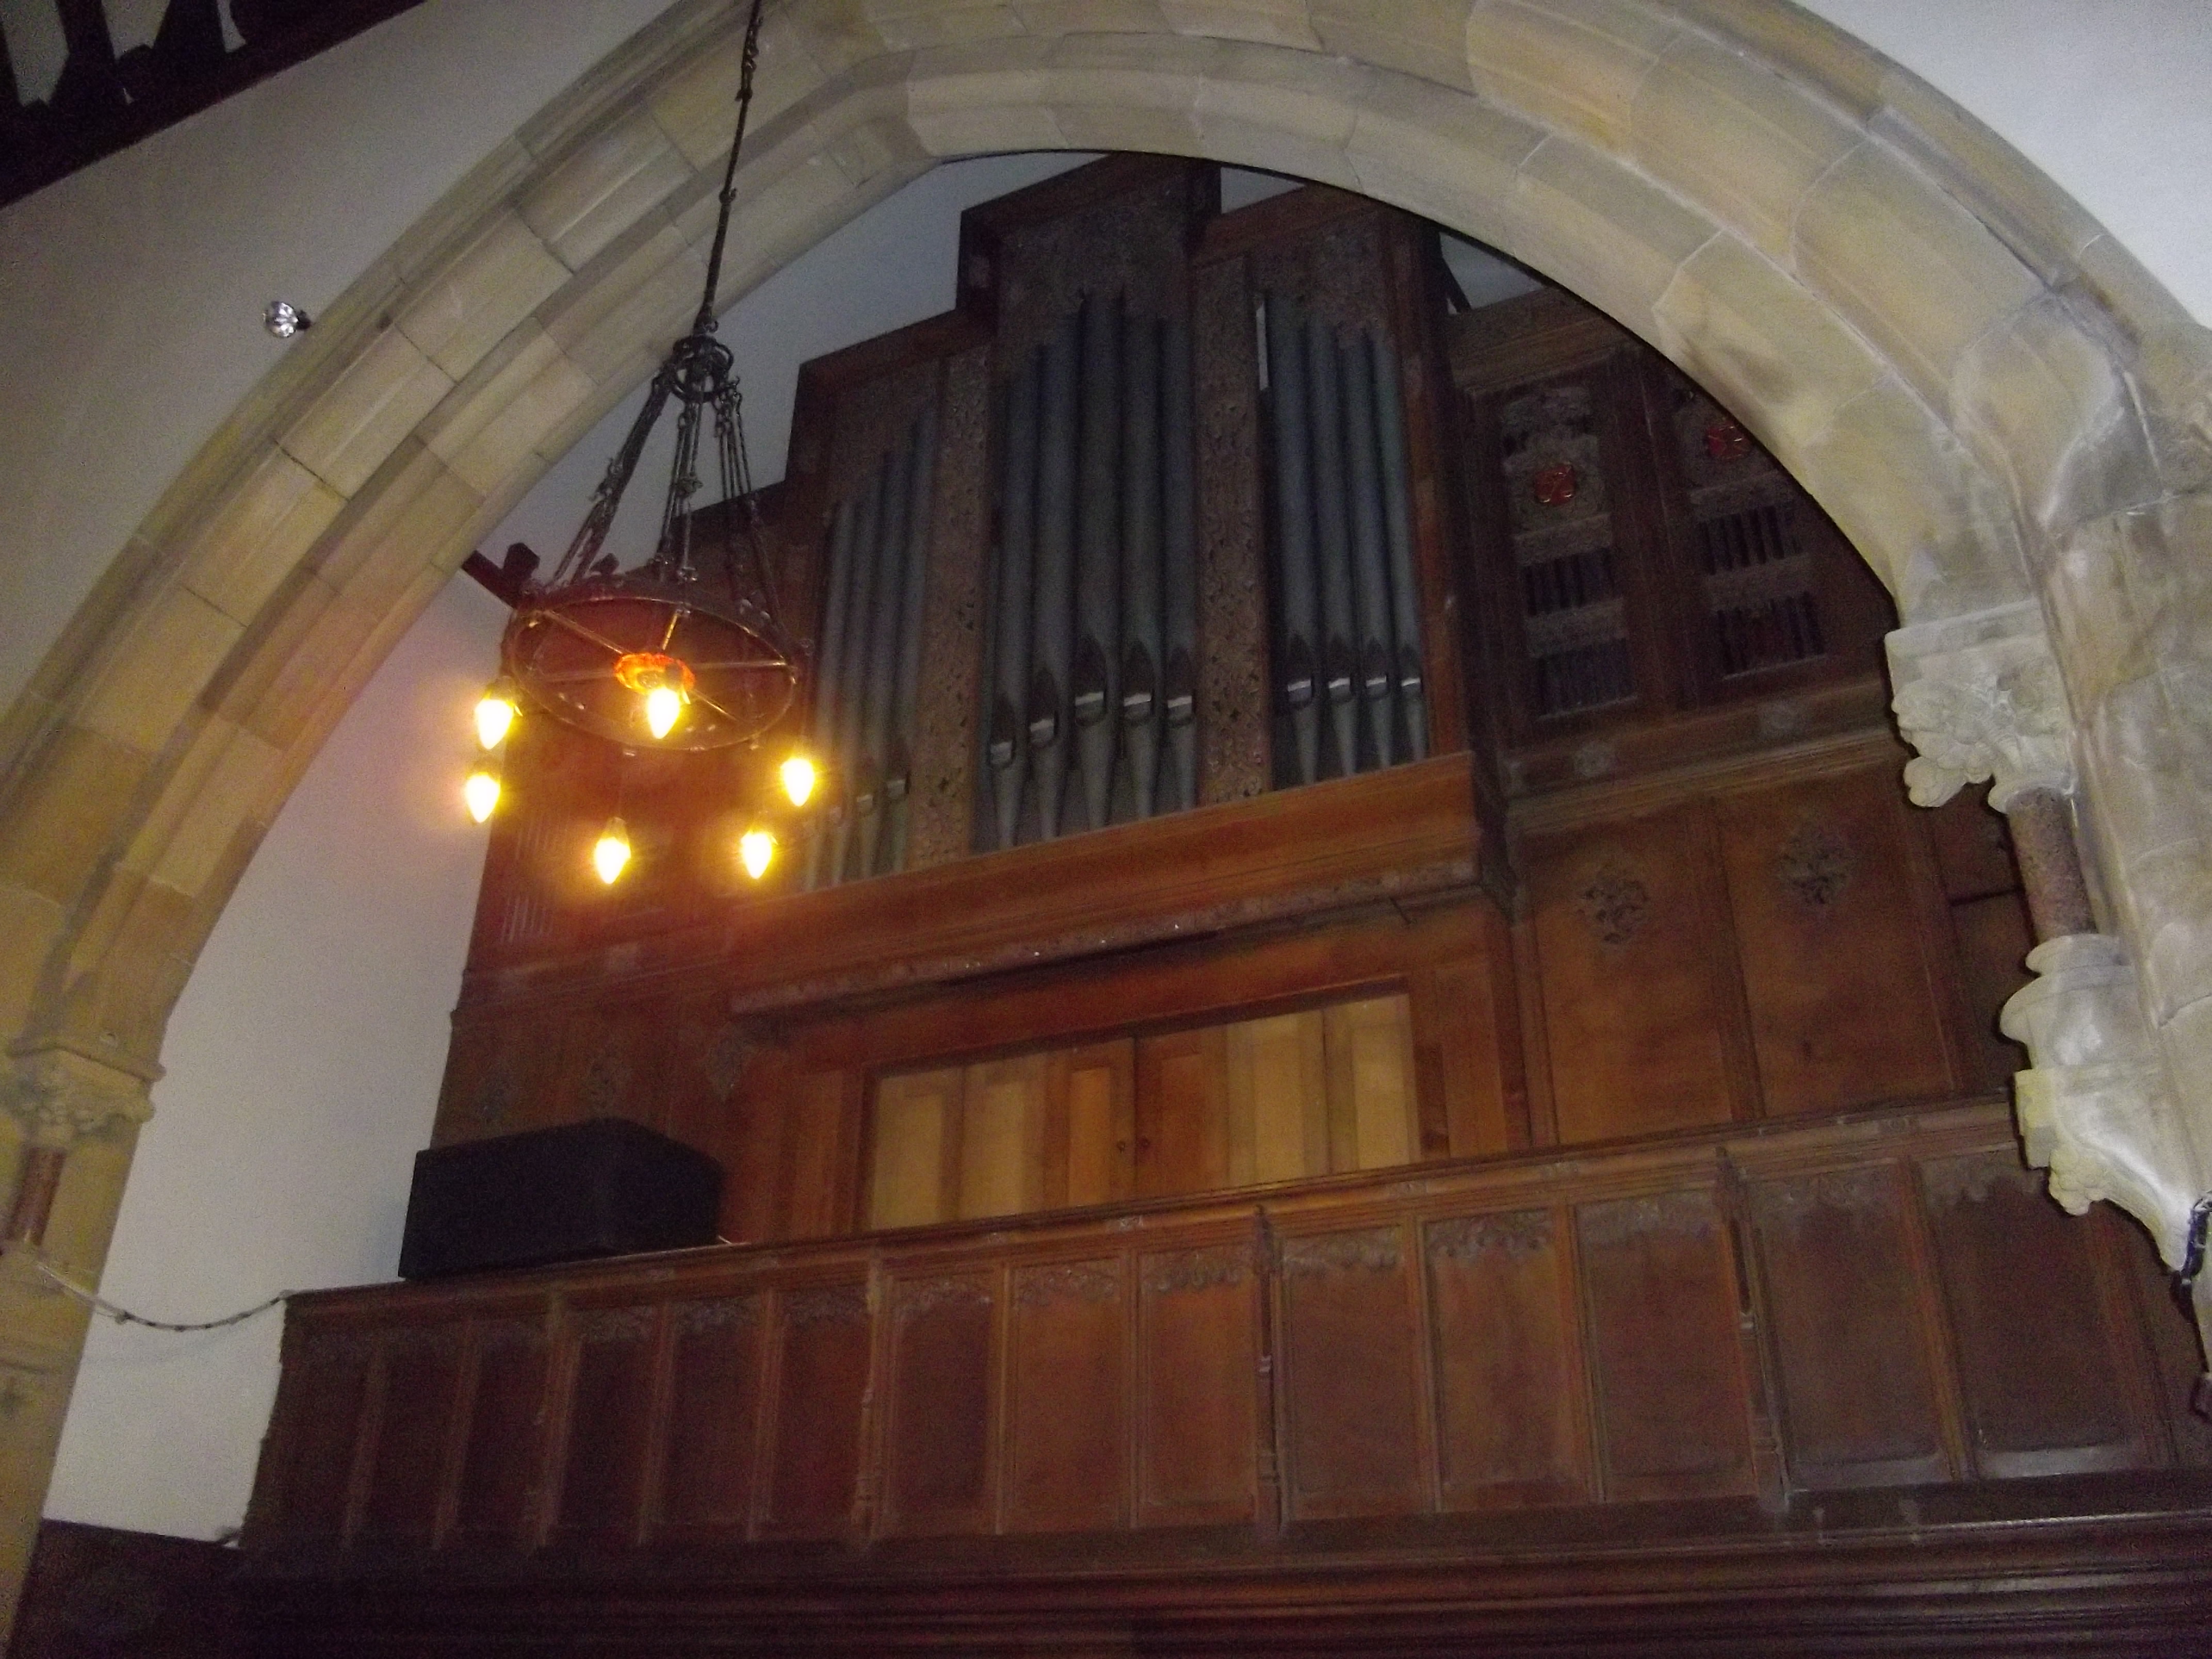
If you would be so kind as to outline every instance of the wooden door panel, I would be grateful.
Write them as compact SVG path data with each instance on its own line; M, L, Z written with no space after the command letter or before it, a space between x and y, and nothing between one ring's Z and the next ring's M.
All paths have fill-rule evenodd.
M845 1535L852 1523L860 1468L861 1419L870 1362L870 1319L866 1286L859 1283L793 1290L779 1297L780 1321L768 1503L760 1530L779 1537L830 1538Z
M1338 1171L1396 1167L1416 1160L1419 1144L1408 999L1401 994L1333 1005L1323 1012L1330 1089L1331 1166Z
M1589 1350L1608 1495L1616 1499L1749 1492L1753 1488L1747 1400L1737 1334L1735 1288L1718 1210L1708 1193L1691 1190L1581 1206L1577 1216L1579 1255L1590 1332Z
M452 1547L495 1550L522 1547L539 1481L548 1352L542 1321L515 1319L488 1322L477 1333L476 1374L464 1448Z
M1147 1255L1141 1259L1139 1524L1188 1524L1249 1520L1253 1515L1255 1470L1256 1325L1249 1247L1242 1243Z
M1551 1210L1534 1210L1433 1220L1424 1230L1430 1286L1442 1498L1449 1509L1481 1509L1573 1501L1589 1495L1580 1446L1583 1419L1571 1277L1557 1222Z
M1299 1179L1328 1172L1328 1080L1322 1011L1308 1010L1231 1024L1225 1033L1230 1145L1229 1184L1237 1186Z
M1061 1532L1112 1528L1127 1525L1129 1452L1127 1418L1127 1304L1121 1261L1110 1258L1021 1267L1014 1271L1006 1510L1007 1528L1016 1532Z
M990 1455L995 1352L996 1299L993 1277L965 1275L899 1283L892 1297L893 1329L887 1404L885 1531L898 1533L987 1533L992 1529L993 1488Z
M1127 1198L1134 1191L1135 1091L1133 1042L1123 1039L1060 1052L1052 1056L1048 1086L1049 1105L1046 1204L1084 1206Z
M1047 1055L1037 1054L969 1066L962 1088L957 1214L964 1219L1033 1212L1043 1206Z
M1903 1191L1896 1170L1885 1165L1753 1184L1750 1205L1763 1270L1765 1314L1776 1356L1784 1451L1793 1485L1816 1487L1910 1484L1947 1478L1941 1411L1924 1339L1925 1324L1905 1231Z
M384 1358L383 1401L360 1532L366 1540L428 1546L436 1529L446 1456L462 1369L462 1329L453 1325L393 1333L387 1340Z
M670 1398L661 1506L662 1526L672 1534L708 1533L741 1536L749 1527L754 1500L763 1357L761 1297L751 1295L679 1302L672 1305Z
M656 1316L650 1307L586 1310L576 1316L566 1452L556 1533L562 1541L619 1548L635 1543L641 1524L648 1431L653 1402Z
M1769 1115L1834 1110L1877 1101L1937 1097L1955 1087L1943 1028L1950 993L1929 956L1899 785L1887 767L1839 777L1800 781L1723 799L1716 809L1765 1112Z
M1695 809L1683 809L1531 848L1528 866L1554 1109L1560 1140L1573 1143L1723 1122L1733 1116L1738 1086L1731 1060L1737 1014L1726 970L1728 938L1702 817Z
M2134 1467L2148 1455L2130 1409L2130 1389L2114 1359L2124 1365L2129 1346L2104 1312L2091 1229L2049 1201L2041 1175L2021 1167L2016 1152L2000 1151L1926 1162L1919 1171L1964 1392L1971 1455L1984 1476L2026 1476Z
M789 1092L786 1125L785 1237L808 1238L831 1236L850 1226L847 1182L856 1173L847 1132L848 1095L857 1105L857 1080L841 1069L809 1073L798 1078Z
M1413 1286L1399 1228L1285 1237L1282 1241L1283 1376L1287 1431L1285 1462L1293 1516L1300 1518L1416 1512L1429 1506L1421 1428L1419 1358Z
M877 1084L873 1109L868 1225L878 1230L926 1224L945 1219L953 1212L945 1180L949 1150L954 1144L958 1129L963 1073L960 1067L884 1076Z
M1226 1093L1226 1032L1219 1026L1141 1039L1137 1044L1138 1188L1139 1197L1170 1196L1219 1189L1228 1185L1230 1143Z

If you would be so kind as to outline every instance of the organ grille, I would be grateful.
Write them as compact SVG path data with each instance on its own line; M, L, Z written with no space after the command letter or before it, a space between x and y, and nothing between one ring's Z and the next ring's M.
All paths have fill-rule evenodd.
M1368 330L1340 328L1281 293L1262 296L1258 318L1273 495L1272 566L1278 727L1273 775L1278 787L1357 773L1426 757L1428 740L1409 501L1407 450L1398 362L1391 343Z

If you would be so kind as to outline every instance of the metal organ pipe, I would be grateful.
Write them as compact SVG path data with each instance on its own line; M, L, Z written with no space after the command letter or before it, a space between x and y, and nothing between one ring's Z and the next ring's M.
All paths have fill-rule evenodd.
M1039 443L1039 404L1044 373L1044 353L1034 350L1009 387L1004 432L1003 493L997 580L993 702L985 754L992 782L998 847L1002 850L1014 846L1023 792L1030 768L1024 721L1031 663L1031 611Z
M1121 509L1119 471L1121 302L1095 294L1085 296L1083 306L1076 604L1076 646L1071 704L1088 828L1100 830L1109 822L1120 679Z
M1312 490L1310 483L1306 331L1299 307L1281 295L1266 298L1267 352L1274 443L1274 471L1285 650L1276 672L1291 723L1301 782L1312 783L1319 775L1317 653L1318 635L1314 584Z
M1071 744L1065 713L1074 647L1074 534L1078 361L1080 350L1080 315L1073 313L1062 321L1046 350L1040 422L1036 497L1036 562L1032 623L1032 676L1028 702L1028 734L1036 773L1041 832L1045 840L1057 837Z
M1322 318L1308 318L1308 386L1313 456L1313 504L1325 640L1320 659L1340 776L1358 771L1355 633L1346 490L1346 419L1336 335Z
M1394 619L1399 700L1404 714L1412 760L1425 759L1429 750L1423 677L1419 595L1415 582L1411 521L1411 483L1400 372L1395 349L1388 339L1369 340L1374 363L1378 441Z
M1371 746L1379 765L1388 767L1395 762L1394 682L1395 678L1392 614L1379 467L1373 368L1369 337L1364 333L1338 342L1344 374L1356 630L1352 637L1358 682L1357 689Z
M1192 358L1188 321L1181 318L1169 319L1161 329L1162 375L1162 465L1163 711L1174 781L1173 800L1178 809L1190 809L1197 805L1197 763L1195 740L1196 624L1195 431Z
M902 561L902 586L890 746L885 757L885 789L890 827L890 870L904 868L908 827L912 763L921 678L923 613L927 590L936 451L937 409L932 402L916 419L907 441L911 460Z
M1122 462L1121 672L1119 710L1136 815L1151 817L1156 807L1160 747L1160 665L1162 659L1162 539L1160 385L1161 331L1157 319L1131 314L1123 319L1124 363Z

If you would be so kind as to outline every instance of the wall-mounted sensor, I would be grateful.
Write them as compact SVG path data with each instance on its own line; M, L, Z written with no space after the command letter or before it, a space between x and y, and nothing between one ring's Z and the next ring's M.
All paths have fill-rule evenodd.
M307 314L289 302L282 300L271 300L264 309L263 320L267 331L278 339L287 339L312 327L312 320Z

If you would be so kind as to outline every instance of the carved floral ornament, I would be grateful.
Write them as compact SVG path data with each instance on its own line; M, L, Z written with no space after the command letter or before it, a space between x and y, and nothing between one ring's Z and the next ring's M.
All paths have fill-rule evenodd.
M2036 603L2026 601L1961 617L1912 625L1893 632L1886 641L1895 690L1893 704L1902 736L1920 753L1904 770L1913 802L1923 806L1941 805L1969 782L1990 781L1990 805L2004 811L2020 794L2039 788L2068 794L2073 790L2072 722L2064 689Z
M1858 861L1856 851L1839 830L1809 815L1801 821L1779 850L1774 865L1778 879L1808 911L1824 915L1845 892L1857 872Z
M4 1109L21 1123L31 1146L65 1152L79 1141L104 1133L118 1124L142 1125L152 1115L147 1080L64 1049L52 1049L20 1057L4 1085Z
M1644 929L1650 919L1652 902L1648 886L1618 857L1608 857L1591 870L1576 891L1577 906L1593 934L1602 945L1617 949L1631 943Z

